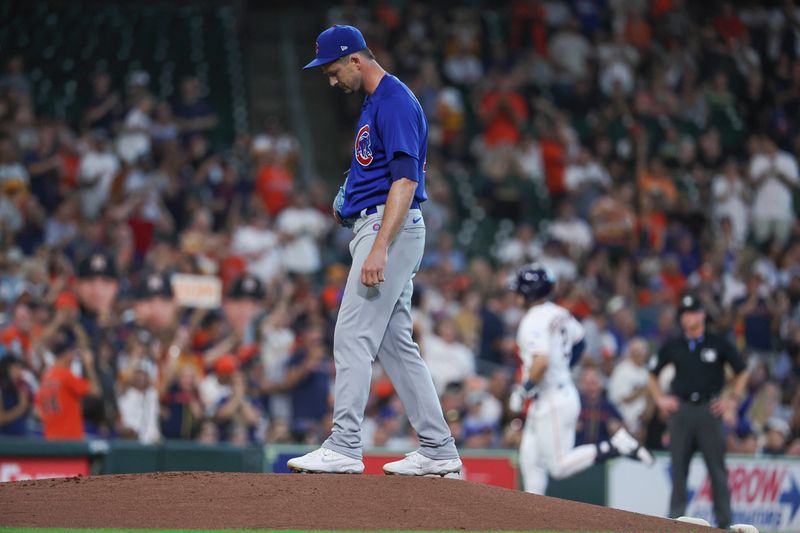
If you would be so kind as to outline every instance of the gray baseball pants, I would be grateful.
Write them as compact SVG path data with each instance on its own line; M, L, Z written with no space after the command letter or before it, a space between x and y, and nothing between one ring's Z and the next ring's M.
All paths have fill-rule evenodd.
M372 247L382 221L383 211L380 207L377 213L359 218L353 228L355 235L349 246L353 260L342 299L334 334L334 355L336 372L332 435L322 444L327 448L357 459L362 459L362 422L370 390L373 361L378 358L394 386L420 441L419 453L431 459L450 459L459 457L454 440L445 421L429 370L421 357L418 345L412 339L411 297L413 290L412 278L419 268L425 245L425 229L420 209L410 210L403 227L389 247L384 282L370 289L361 283L361 267Z

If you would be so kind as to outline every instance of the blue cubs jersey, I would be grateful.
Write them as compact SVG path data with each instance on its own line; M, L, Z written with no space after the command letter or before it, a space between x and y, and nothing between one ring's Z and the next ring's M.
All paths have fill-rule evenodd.
M418 182L414 201L421 203L427 199L424 183L425 163L427 152L428 126L424 113L417 99L408 87L397 78L387 73L382 79L373 94L365 98L354 141L354 152L349 174L345 186L344 202L341 211L343 217L353 217L363 209L386 203L389 191L393 182L389 166L390 161L400 152L416 159L417 175L407 177Z

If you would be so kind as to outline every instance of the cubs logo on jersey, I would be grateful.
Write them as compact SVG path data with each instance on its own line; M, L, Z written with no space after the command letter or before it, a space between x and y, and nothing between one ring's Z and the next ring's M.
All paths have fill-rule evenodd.
M365 167L372 163L373 159L370 134L370 128L369 124L366 124L360 128L356 137L355 146L355 157L359 164Z

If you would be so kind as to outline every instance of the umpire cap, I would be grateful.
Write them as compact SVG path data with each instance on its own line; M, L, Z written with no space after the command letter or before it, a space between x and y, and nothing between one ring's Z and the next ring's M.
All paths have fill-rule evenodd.
M534 301L548 296L551 292L555 284L555 275L543 266L537 263L533 263L520 268L507 284L507 288L525 297L526 301Z
M691 294L687 294L682 296L677 310L679 316L686 311L702 311L703 309L702 305L698 298Z

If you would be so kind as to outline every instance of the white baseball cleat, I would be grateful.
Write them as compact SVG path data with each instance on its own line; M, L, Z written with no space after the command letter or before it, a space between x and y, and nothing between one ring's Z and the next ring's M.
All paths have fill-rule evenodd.
M622 455L640 461L649 466L655 464L655 459L651 453L644 447L639 445L638 441L623 428L621 428L610 439L611 445Z
M462 466L462 461L458 458L437 460L428 458L416 451L406 454L405 459L385 464L383 468L385 475L420 476L433 475L446 476L447 474L460 473Z
M710 523L704 519L686 516L682 516L675 519L680 522L703 526L710 527Z
M354 459L335 451L325 448L320 448L302 456L291 459L287 462L287 466L292 470L297 472L312 473L357 474L363 473L364 469L364 463L360 460Z

